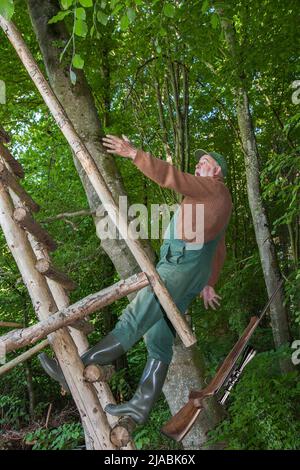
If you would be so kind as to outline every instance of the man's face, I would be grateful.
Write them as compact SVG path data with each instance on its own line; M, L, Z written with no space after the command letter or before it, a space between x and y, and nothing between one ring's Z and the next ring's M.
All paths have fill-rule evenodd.
M195 176L212 176L217 175L221 173L221 168L213 158L209 155L203 155L199 160L195 168Z

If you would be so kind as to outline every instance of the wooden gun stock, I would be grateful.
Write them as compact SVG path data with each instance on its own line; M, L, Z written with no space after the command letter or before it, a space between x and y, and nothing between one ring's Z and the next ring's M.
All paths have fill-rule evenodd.
M178 442L182 440L189 431L195 422L203 408L204 407L196 407L194 404L194 400L190 399L187 404L182 407L161 429L162 433Z

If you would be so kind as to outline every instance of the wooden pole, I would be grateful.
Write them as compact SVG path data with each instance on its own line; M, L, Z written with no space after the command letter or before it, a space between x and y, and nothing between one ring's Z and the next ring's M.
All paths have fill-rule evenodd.
M196 339L189 326L177 308L163 282L143 248L141 242L135 239L135 234L130 224L128 227L126 218L119 209L113 198L111 193L97 167L91 155L72 125L65 112L39 68L18 30L12 22L5 20L0 14L0 25L13 46L52 114L74 153L80 162L103 205L112 220L118 220L117 227L141 268L148 276L153 289L168 317L184 344L188 347L196 343Z
M10 322L0 321L0 327L4 327L17 328L23 328L23 325L20 323L14 322Z
M139 273L117 283L104 289L99 292L92 294L82 299L71 306L65 307L55 313L32 326L12 331L0 337L0 347L5 348L6 352L21 348L29 344L32 344L59 329L66 326L71 325L74 321L84 317L102 308L127 295L148 285L147 276L143 273Z
M28 359L30 358L38 352L43 349L49 345L49 343L48 339L42 341L36 345L25 352L21 354L9 362L0 367L0 376L7 372L16 366L24 362Z

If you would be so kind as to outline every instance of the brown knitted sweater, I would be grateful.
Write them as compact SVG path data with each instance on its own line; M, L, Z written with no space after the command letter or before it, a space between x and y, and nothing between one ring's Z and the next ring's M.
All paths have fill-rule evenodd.
M206 177L193 175L188 173L184 173L165 161L153 157L151 154L139 149L133 161L136 166L149 178L161 186L167 188L172 189L184 196L180 207L176 229L178 238L185 240L189 243L193 243L193 240L187 238L184 233L191 233L191 230L196 233L196 204L204 204L204 242L207 242L215 238L219 233L228 223L231 215L232 207L232 202L229 190L225 184L222 176ZM219 242L214 256L212 273L208 283L208 285L214 286L217 281L226 256L225 233ZM191 205L191 218L184 217L184 212L186 204Z

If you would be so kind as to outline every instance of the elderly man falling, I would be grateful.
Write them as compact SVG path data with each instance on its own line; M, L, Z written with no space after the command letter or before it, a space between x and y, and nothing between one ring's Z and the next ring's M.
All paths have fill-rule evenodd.
M149 178L161 186L172 189L184 196L179 209L172 218L160 249L160 258L156 268L179 310L183 314L196 296L201 295L206 309L210 305L214 310L219 303L220 296L216 294L214 287L225 259L225 231L230 218L232 206L230 193L224 182L227 171L226 161L223 156L215 152L208 152L198 149L195 154L197 162L194 175L180 171L170 164L154 157L140 149L136 149L125 136L121 138L109 135L103 138L103 143L109 153L132 159L133 164ZM150 285L140 290L124 310L113 330L99 342L81 356L84 366L95 363L102 365L110 364L127 351L143 336L148 352L147 363L134 396L128 402L118 405L107 404L105 411L116 416L129 415L139 424L145 423L154 404L160 395L172 357L175 332ZM42 365L49 375L60 382L67 391L68 387L58 363L43 353L39 357ZM197 204L204 205L204 223L198 228L196 221ZM192 209L188 218L183 215L188 206ZM203 243L198 242L201 237L196 231L201 230L204 237ZM185 235L192 232L195 236L192 240Z

